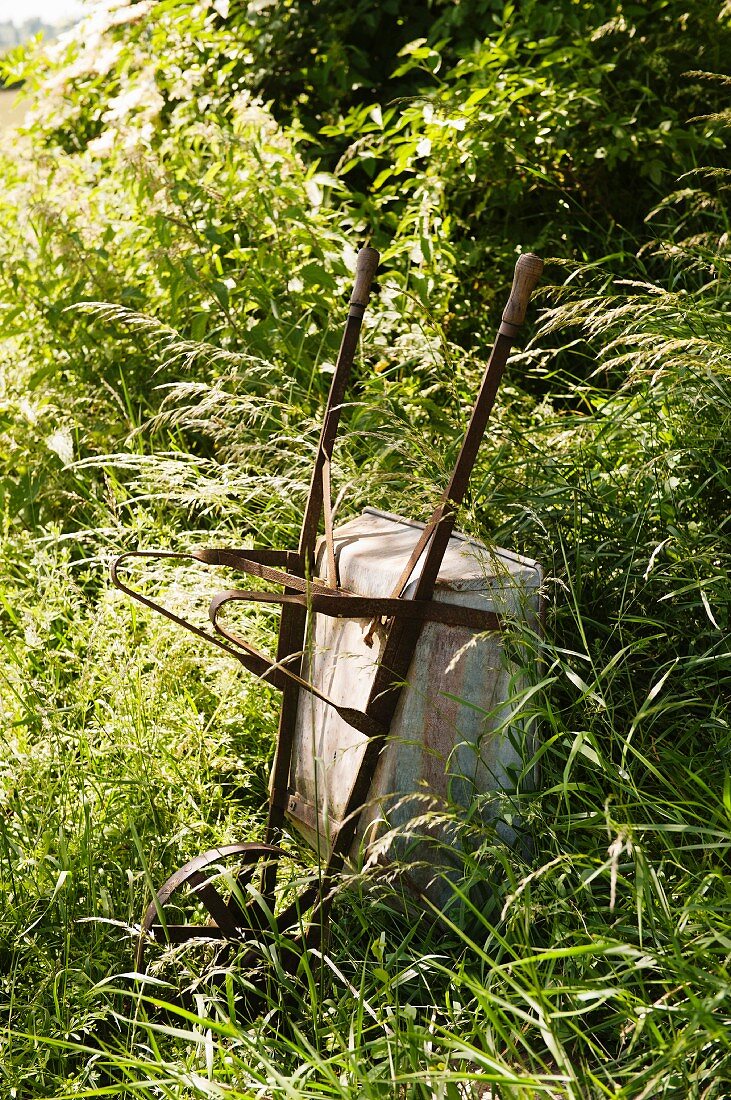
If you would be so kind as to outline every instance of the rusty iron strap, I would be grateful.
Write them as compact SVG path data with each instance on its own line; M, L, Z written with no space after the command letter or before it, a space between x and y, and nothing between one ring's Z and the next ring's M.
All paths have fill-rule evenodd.
M340 590L324 593L320 591L309 593L278 593L235 589L222 592L213 598L209 611L211 621L217 631L230 640L237 637L221 625L218 615L225 604L238 601L284 606L297 605L314 613L336 618L365 619L374 615L378 617L412 619L420 622L434 622L484 632L497 632L502 630L501 618L494 612L477 608L431 601L422 601L388 598L367 597Z

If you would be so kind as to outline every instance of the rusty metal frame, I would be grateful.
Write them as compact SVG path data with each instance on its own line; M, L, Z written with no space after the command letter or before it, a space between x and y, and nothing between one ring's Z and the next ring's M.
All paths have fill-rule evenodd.
M325 868L318 882L276 919L284 925L314 906L305 939L308 947L320 942L328 914L333 882L354 840L361 810L367 801L371 782L403 689L423 624L429 621L465 626L480 632L501 630L500 618L495 613L433 602L434 588L495 399L504 368L544 264L538 257L526 253L518 258L512 289L450 481L413 551L390 597L377 599L346 591L338 585L330 496L330 465L361 326L380 255L367 245L358 253L355 283L337 362L327 401L297 550L210 548L183 553L166 551L128 551L112 563L112 582L127 595L237 658L246 669L282 692L279 728L276 742L265 843L224 846L199 856L171 876L155 894L144 916L137 954L138 968L142 968L145 944L150 938L178 942L203 936L229 940L244 939L247 915L221 898L205 876L206 869L224 856L235 856L247 867L262 860L261 897L273 908L280 847L287 809L296 792L290 790L289 780L299 694L304 689L335 709L341 718L369 739ZM364 711L335 703L301 675L307 619L312 614L358 619L385 624L385 644ZM216 595L208 606L212 632L195 625L134 588L121 574L122 566L134 559L191 561L205 565L227 567L279 586L279 592L230 588ZM228 627L222 617L225 607L238 601L281 607L277 652L273 660ZM210 925L165 925L163 908L179 888L193 885L211 917ZM321 520L324 524L326 583L316 578L316 548ZM423 558L410 597L404 593Z

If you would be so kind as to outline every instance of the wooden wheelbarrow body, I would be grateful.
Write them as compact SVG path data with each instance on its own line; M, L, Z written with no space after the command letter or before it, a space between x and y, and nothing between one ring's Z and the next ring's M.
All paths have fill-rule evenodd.
M353 863L387 864L397 868L400 888L444 910L454 895L448 884L458 842L455 811L472 816L473 835L479 835L480 826L495 827L504 841L515 843L517 820L510 796L519 786L526 790L533 777L524 768L534 755L532 730L512 715L525 682L508 658L499 631L483 632L469 624L429 622L422 628L349 853ZM302 692L296 721L287 810L288 820L322 857L329 858L369 740L319 697ZM449 539L432 598L445 605L495 613L504 621L524 623L533 633L539 630L541 570L532 560L496 547L489 547L456 533ZM337 619L315 614L305 661L305 676L336 702L364 709L386 644L382 626L371 633L368 618ZM386 597L393 589L425 525L368 508L363 514L334 531L334 547L341 587L368 597ZM318 568L324 568L325 545L319 547Z

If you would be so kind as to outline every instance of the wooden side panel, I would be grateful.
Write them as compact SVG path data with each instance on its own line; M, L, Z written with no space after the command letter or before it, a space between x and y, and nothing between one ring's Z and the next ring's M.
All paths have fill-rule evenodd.
M449 852L449 825L421 818L449 801L470 809L477 794L510 789L528 748L512 742L501 732L510 711L511 677L499 636L477 637L468 629L429 622L423 629L386 745L372 782L370 799L361 819L356 846L364 846L373 859L387 861L392 850L417 861L408 886L417 892L425 891L440 905L439 890L429 885L438 851ZM290 788L289 818L323 857L327 855L357 773L366 740L322 702L302 692L298 713ZM434 599L537 620L540 571L533 561L456 537L451 540L438 581ZM370 511L334 532L341 584L352 591L371 596L388 596L420 534L420 526L398 518ZM310 679L337 701L364 708L384 641L377 635L372 649L365 644L368 620L338 620L314 615L306 663ZM409 840L410 830L433 838L432 844Z

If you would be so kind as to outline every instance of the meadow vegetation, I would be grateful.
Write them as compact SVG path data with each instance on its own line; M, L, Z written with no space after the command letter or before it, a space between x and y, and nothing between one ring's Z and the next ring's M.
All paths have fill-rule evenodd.
M77 31L5 58L5 80L22 80L34 101L25 128L0 151L0 570L2 751L0 755L0 1093L3 1097L338 1098L725 1097L731 1088L731 766L729 621L731 368L727 139L731 11L717 0L570 0L356 1L101 0ZM150 1002L167 988L140 984L131 973L134 932L154 883L204 848L262 835L278 698L228 658L129 603L108 581L108 560L121 549L225 544L294 545L358 245L368 235L383 256L332 476L341 520L370 505L427 519L471 406L518 250L537 250L549 260L526 346L513 358L460 521L462 529L540 560L546 572L546 636L513 631L511 651L533 671L516 713L539 729L540 786L505 801L530 826L531 850L508 850L495 833L459 820L466 837L457 921L407 921L387 891L344 880L323 965L305 959L286 1014L236 1015L236 966L217 995L197 986L192 1009L159 1017ZM183 566L159 570L158 590L174 607L204 610L218 580ZM248 628L270 647L276 623L263 613Z

